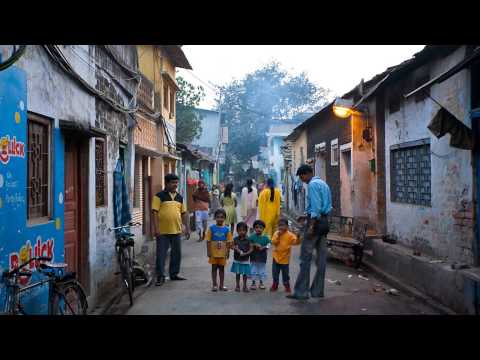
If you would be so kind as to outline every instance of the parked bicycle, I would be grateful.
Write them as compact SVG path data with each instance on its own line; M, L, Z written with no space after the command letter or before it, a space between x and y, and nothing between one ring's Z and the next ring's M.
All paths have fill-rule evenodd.
M107 229L110 231L119 230L116 235L117 239L115 245L116 255L117 253L117 259L120 271L115 274L121 274L122 278L122 283L129 297L130 306L133 306L133 294L138 278L141 278L143 282L147 282L147 277L142 267L136 262L134 249L135 241L134 239L135 235L127 231L131 227L136 227L142 225L139 223L134 223L130 222L129 224L122 226Z
M50 263L51 258L47 257L32 257L25 263L10 271L5 271L2 276L2 280L5 284L6 288L6 299L4 309L4 313L10 315L28 315L25 310L21 300L22 296L33 289L45 284L49 284L48 303L48 315L86 315L87 311L88 305L84 290L77 280L75 272L65 272L66 263ZM36 272L43 274L45 278L31 284L21 287L19 284L20 277L30 277L35 273L23 269L34 261L36 262Z

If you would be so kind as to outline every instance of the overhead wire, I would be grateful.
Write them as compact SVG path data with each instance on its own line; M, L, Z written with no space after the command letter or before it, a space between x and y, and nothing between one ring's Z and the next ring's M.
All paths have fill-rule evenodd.
M55 45L43 45L44 49L47 53L62 69L91 93L99 98L109 105L115 110L122 113L130 114L135 113L138 109L136 102L137 93L141 82L141 78L139 81L136 88L135 92L132 97L128 103L129 106L133 102L135 103L134 108L130 108L126 107L122 104L118 103L109 97L108 98L107 94L93 87L81 76L75 71L69 61L65 57L61 50Z
M0 71L6 70L8 68L18 61L19 59L24 53L26 49L26 45L20 45L19 49L17 51L16 46L17 45L12 45L13 49L12 55L5 61L1 63L0 64Z

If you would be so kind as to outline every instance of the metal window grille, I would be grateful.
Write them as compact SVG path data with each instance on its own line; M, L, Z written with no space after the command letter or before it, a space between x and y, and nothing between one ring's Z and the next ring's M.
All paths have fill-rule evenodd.
M99 138L95 138L95 164L96 198L96 206L106 206L106 172L105 149L105 139Z
M50 216L50 200L49 198L51 189L50 162L50 123L46 120L30 115L28 121L28 174L27 178L28 216L29 220Z
M392 202L395 202L427 206L431 206L431 165L430 144L423 144L412 146L404 146L391 149L391 196Z

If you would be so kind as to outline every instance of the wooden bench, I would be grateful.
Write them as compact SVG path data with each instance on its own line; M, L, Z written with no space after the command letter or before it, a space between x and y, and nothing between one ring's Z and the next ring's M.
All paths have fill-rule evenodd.
M327 246L331 247L335 246L345 248L351 248L353 251L355 268L359 267L362 261L364 247L368 229L368 219L357 217L356 218L340 216L329 216L330 231L327 236Z

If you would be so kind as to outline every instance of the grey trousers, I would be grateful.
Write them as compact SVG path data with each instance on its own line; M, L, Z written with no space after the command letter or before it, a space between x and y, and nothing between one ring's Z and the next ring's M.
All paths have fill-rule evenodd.
M169 266L169 276L172 277L177 276L180 270L181 256L181 238L180 234L170 234L168 235L161 235L157 237L156 242L156 269L157 277L164 277L166 257L168 249L171 245L170 261Z
M316 234L309 236L305 233L304 239L301 245L300 264L300 272L296 280L294 288L294 295L301 297L309 297L310 294L313 297L324 297L324 285L326 266L327 252L326 239L325 235L320 236ZM310 271L313 254L314 248L317 253L315 258L316 266L316 272L312 283L310 286Z

